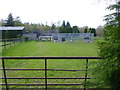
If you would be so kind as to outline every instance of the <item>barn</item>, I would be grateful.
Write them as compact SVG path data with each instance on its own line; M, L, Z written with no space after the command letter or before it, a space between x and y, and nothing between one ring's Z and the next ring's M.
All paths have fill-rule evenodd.
M0 27L0 34L2 34L0 38L0 39L4 39L13 38L21 37L23 34L24 27Z

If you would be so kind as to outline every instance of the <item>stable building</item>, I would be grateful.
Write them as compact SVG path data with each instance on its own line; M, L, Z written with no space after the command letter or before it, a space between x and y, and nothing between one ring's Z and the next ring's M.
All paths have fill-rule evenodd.
M6 39L10 38L8 39L13 38L17 38L22 36L23 34L23 30L26 28L22 27L14 27L10 26L12 27L8 27L2 26L4 27L0 27L0 32L1 36L0 34L0 39Z
M75 41L73 42L79 41L79 42L83 41L88 42L93 42L94 38L94 33L55 33L57 34L52 34L52 41L55 42L66 42L64 41L68 42L72 42Z

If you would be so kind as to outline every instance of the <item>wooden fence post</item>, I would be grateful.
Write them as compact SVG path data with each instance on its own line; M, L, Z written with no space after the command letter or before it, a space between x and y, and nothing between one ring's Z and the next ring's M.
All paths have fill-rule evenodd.
M15 46L15 39L13 39L14 44Z
M11 41L11 39L7 41L11 42L9 43L11 48L12 45L10 44L12 44Z
M6 41L4 41L4 49L6 49Z

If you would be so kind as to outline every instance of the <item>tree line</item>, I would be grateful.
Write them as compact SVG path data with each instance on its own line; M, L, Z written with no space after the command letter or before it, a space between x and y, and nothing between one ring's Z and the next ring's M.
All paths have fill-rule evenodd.
M46 25L45 25L41 23L36 23L38 24L34 23L28 23L30 22L25 23L22 23L22 22L19 16L18 16L14 18L12 14L13 13L10 13L7 18L6 20L1 20L0 22L2 25L3 26L24 26L26 31L29 33L33 32L34 31L43 31L54 30L58 30L59 33L94 33L94 36L98 35L97 34L101 36L102 36L102 32L101 31L103 28L102 29L98 28L97 29L93 28L88 28L88 26L83 27L79 27L75 25L76 26L71 26L69 21L66 22L65 19L61 24L61 26L59 21L59 25L57 25L54 23L50 26L49 24L48 26L46 22Z

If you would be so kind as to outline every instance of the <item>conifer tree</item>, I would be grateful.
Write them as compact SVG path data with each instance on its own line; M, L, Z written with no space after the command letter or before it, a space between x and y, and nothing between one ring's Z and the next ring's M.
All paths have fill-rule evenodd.
M12 14L11 12L8 16L7 20L6 21L6 25L4 26L14 26L15 24L14 19L12 15Z

